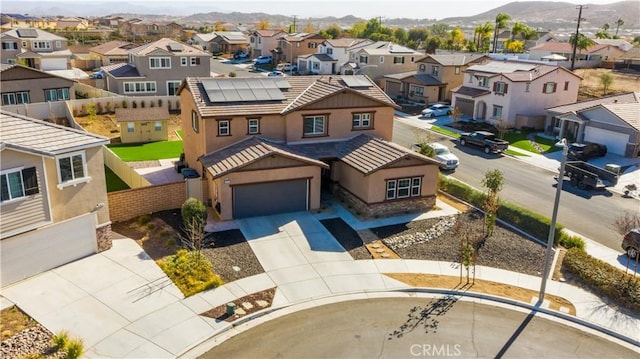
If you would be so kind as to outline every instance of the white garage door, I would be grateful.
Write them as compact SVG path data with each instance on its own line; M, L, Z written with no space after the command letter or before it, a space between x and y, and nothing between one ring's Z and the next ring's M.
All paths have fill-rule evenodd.
M608 153L616 154L623 156L625 155L626 146L629 140L629 135L597 128L589 127L585 127L585 141L589 142L593 142L603 144L607 146Z
M73 219L0 241L0 257L1 285L5 286L42 272L62 265L97 252L97 247L95 227L95 214L87 214Z
M67 70L67 59L65 58L43 58L41 61L41 67L43 71L56 70Z

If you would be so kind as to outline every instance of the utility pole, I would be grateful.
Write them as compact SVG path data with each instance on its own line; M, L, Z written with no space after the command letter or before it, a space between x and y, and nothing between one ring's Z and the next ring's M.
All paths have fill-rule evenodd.
M574 66L577 47L578 39L580 24L581 20L586 20L581 17L582 12L583 8L588 8L587 6L583 5L579 5L575 7L580 10L578 15L576 31L574 36L574 40L572 46L572 53L571 66L570 70L572 71L574 70Z
M297 15L292 15L293 19L293 25L289 32L291 33L294 32L294 33L297 32L296 23L296 21Z

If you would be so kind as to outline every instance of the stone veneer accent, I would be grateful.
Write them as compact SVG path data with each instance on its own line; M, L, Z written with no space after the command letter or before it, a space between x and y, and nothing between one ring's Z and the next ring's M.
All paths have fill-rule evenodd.
M435 206L436 200L436 195L431 196L413 197L405 199L386 201L372 204L368 204L363 201L344 188L338 186L337 191L338 197L346 202L346 204L354 208L355 212L366 217L372 217L399 214L409 212L419 211L422 212L431 210Z
M112 247L111 228L111 222L100 226L96 228L97 241L97 245L98 253L108 250Z

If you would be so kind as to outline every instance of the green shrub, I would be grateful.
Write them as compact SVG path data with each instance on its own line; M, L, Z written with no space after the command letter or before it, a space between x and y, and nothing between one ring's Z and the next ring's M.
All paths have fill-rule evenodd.
M151 216L149 215L142 215L137 218L137 221L140 225L144 225L150 222L151 218Z
M622 307L638 312L640 312L640 280L633 275L627 274L607 263L593 257L578 248L572 248L567 251L563 261L563 267L586 282L589 286L615 302Z
M572 248L576 248L584 251L585 247L585 242L580 236L570 235L563 231L557 239L558 244L568 249Z
M84 351L83 342L81 339L72 339L67 343L66 350L66 358L69 359L76 359L81 357Z
M207 211L205 206L202 202L195 198L189 197L183 204L181 208L181 214L184 228L192 231L195 233L201 233L204 228L206 224L207 216Z
M56 350L59 350L64 349L69 341L69 335L67 331L60 331L52 337L52 342Z
M444 176L440 175L440 189L445 192L453 196L463 200L474 205L474 206L481 207L486 197L484 193L478 190L474 189L463 183L454 179Z
M160 267L182 292L187 297L202 291L220 286L223 282L212 270L212 266L208 259L198 252L190 252L181 248L176 254L157 261L157 263Z
M238 75L236 73L232 71L232 72L229 73L229 77L235 77Z

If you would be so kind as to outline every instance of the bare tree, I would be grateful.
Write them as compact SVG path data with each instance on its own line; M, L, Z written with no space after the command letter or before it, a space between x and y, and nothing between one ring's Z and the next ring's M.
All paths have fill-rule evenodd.
M483 209L485 213L485 217L486 237L490 237L493 233L495 226L497 214L499 207L499 199L498 194L504 185L504 175L499 169L495 169L486 172L481 182L482 185L487 188L487 192L484 204L483 205Z
M456 105L451 111L450 117L451 117L453 123L455 123L459 121L463 114L462 110L458 107Z
M628 233L631 229L636 228L640 228L640 212L629 211L625 211L624 213L616 217L613 224L612 223L612 228L622 235Z

